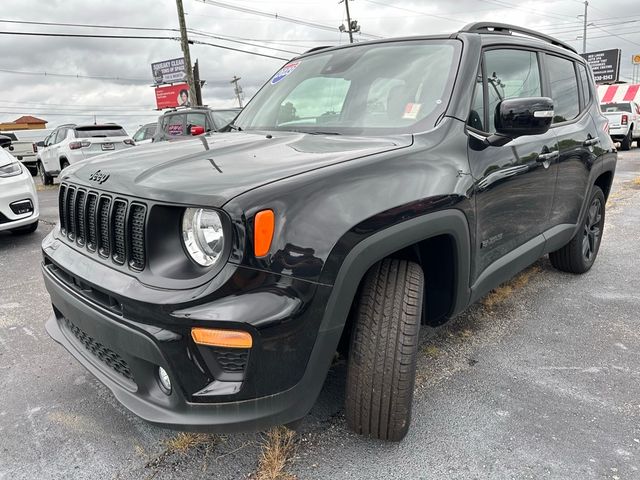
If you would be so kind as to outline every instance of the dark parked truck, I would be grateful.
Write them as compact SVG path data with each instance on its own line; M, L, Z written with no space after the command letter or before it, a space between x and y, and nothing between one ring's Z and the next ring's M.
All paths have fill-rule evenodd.
M535 32L506 25L473 24L452 35L393 39L313 50L286 64L266 84L225 132L178 142L143 146L72 165L64 171L60 189L60 223L43 242L43 272L54 310L46 324L48 333L112 391L124 406L150 422L178 429L213 431L256 430L301 419L318 397L335 352L341 345L348 358L346 416L349 427L362 434L387 440L402 440L409 427L420 324L439 325L548 252L555 268L581 274L592 267L602 238L605 205L617 162L587 64L570 46Z

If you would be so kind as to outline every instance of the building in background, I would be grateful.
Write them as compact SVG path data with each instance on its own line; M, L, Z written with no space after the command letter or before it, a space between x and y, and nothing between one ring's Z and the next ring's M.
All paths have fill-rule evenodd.
M11 122L0 123L0 131L30 130L39 129L45 129L48 122L46 120L40 119L33 116L27 115L19 118Z

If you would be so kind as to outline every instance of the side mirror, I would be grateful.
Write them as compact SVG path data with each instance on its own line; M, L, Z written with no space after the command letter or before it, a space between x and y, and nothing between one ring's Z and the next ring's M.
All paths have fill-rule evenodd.
M6 148L11 147L12 142L11 138L3 135L0 135L0 147L2 148Z
M553 120L554 114L554 109L553 100L547 97L532 97L528 98L518 98L503 100L496 105L495 120L496 133L487 138L487 144L494 146L501 146L518 137L528 135L538 135L546 133L549 129Z
M35 143L38 148L44 148L45 144L45 142L43 141L39 141Z
M191 127L190 132L191 130L191 135L194 136L200 135L205 133L205 130L203 126L199 126L195 125Z

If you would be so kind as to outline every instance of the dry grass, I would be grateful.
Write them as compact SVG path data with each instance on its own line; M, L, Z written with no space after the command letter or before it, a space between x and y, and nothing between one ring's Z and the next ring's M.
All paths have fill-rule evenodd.
M432 358L437 358L440 354L440 350L437 346L433 345L427 345L424 349L424 353L428 356Z
M258 469L254 478L257 480L292 480L297 478L285 471L292 458L295 451L294 432L283 426L279 426L270 430L265 434Z
M213 438L211 435L199 433L181 433L169 439L164 442L168 452L174 453L185 454L189 451L199 446L207 444L212 442Z
M517 291L521 289L529 283L532 277L541 270L539 266L534 266L521 273L508 282L503 284L490 292L489 294L484 297L481 303L485 308L492 309L506 301L509 298Z
M634 178L631 183L635 186L640 186L640 176L635 178Z

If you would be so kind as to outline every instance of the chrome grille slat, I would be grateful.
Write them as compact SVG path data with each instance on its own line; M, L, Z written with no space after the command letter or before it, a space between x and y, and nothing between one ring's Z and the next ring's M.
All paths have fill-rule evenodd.
M86 235L85 230L85 206L86 192L83 190L78 190L76 195L76 199L74 207L74 215L76 222L76 240L79 245L82 246L85 244Z
M111 259L116 265L126 265L130 270L143 271L147 263L146 239L147 205L141 202L121 197L116 197L88 188L63 183L60 187L58 202L60 221L60 234L78 247L83 248L92 253L95 252L104 259Z
M93 251L97 250L97 238L96 217L96 213L98 197L95 193L91 192L87 195L86 220L87 227L86 238L86 243L88 250Z
M125 225L127 206L126 202L120 199L114 201L112 216L113 220L112 226L113 236L113 260L119 264L124 264L126 256L125 237Z
M108 257L110 254L111 243L110 238L110 224L109 220L111 203L111 198L103 196L100 199L98 210L98 237L99 245L98 252L104 257Z

